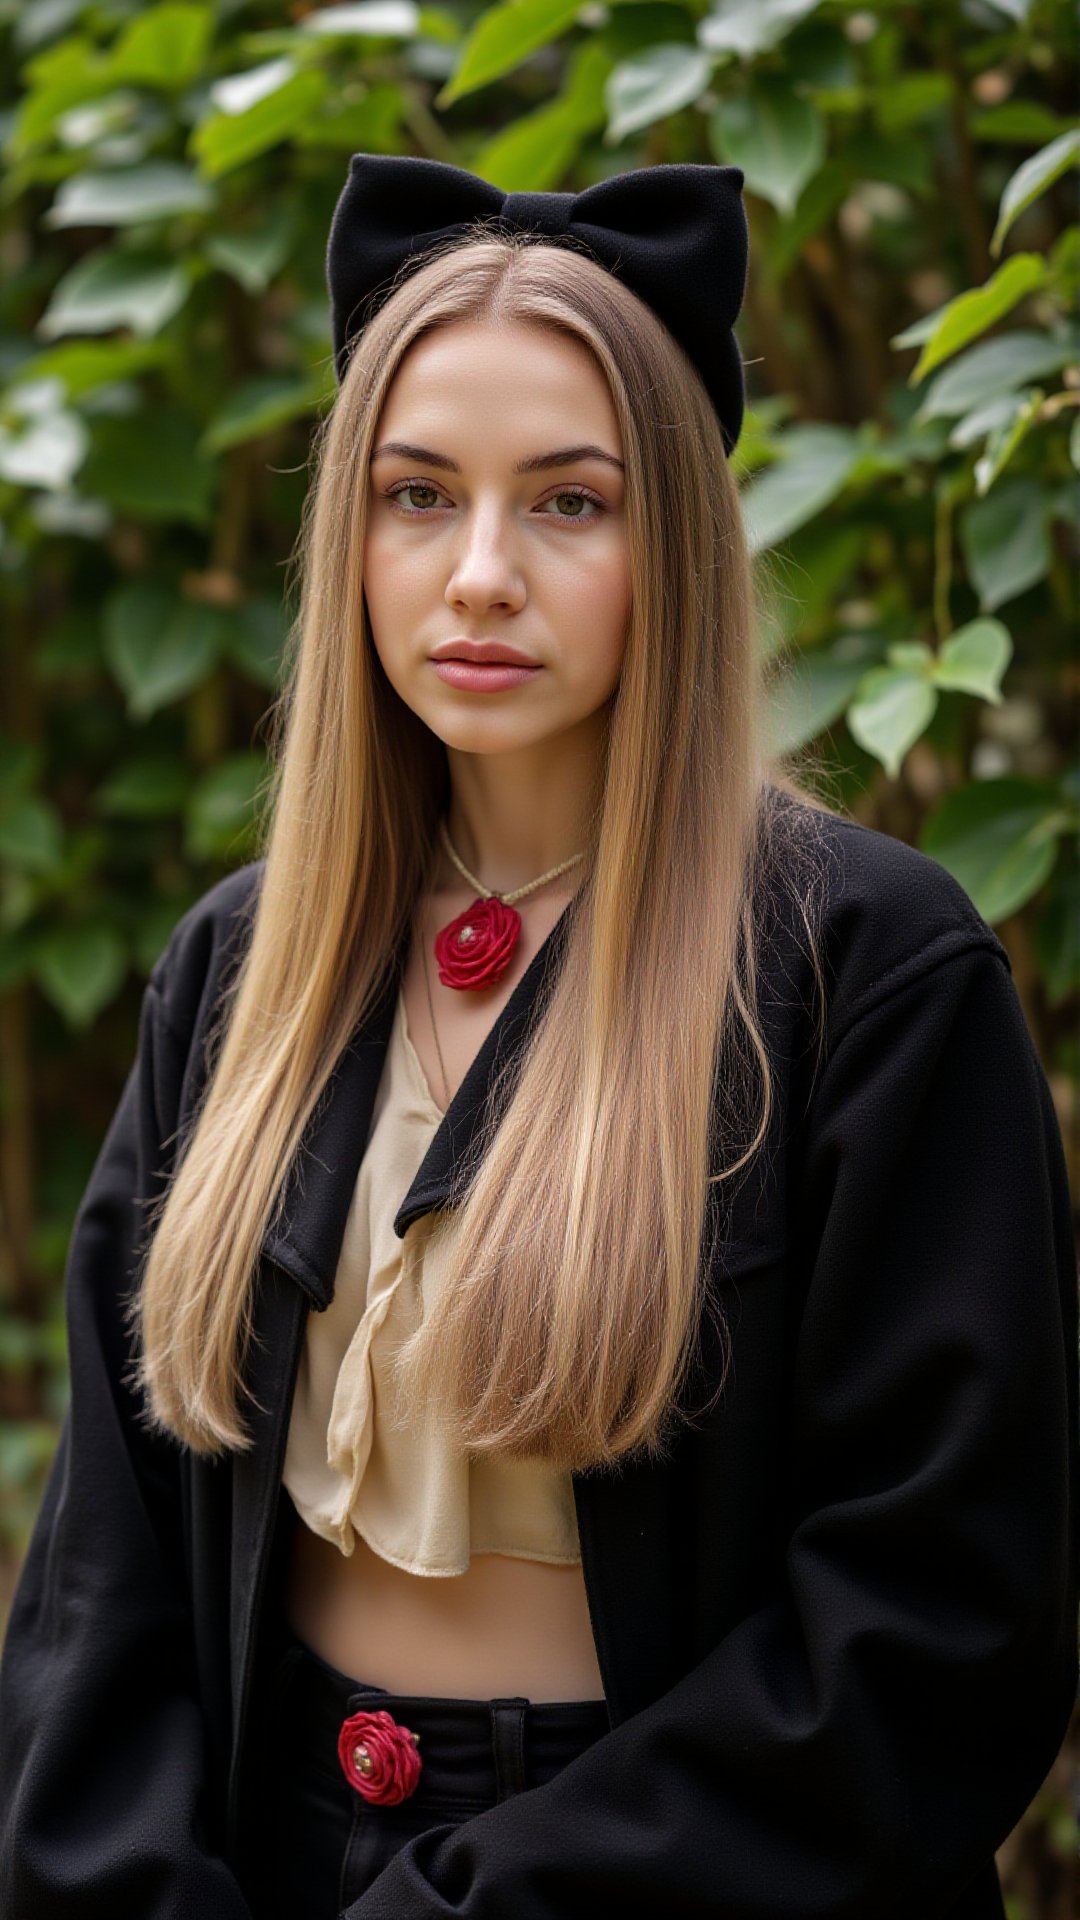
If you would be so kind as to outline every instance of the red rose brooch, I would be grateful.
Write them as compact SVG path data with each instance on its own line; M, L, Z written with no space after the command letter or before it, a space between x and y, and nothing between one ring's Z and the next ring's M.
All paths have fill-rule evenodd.
M400 1803L416 1790L422 1765L417 1749L420 1736L394 1720L386 1710L356 1712L344 1720L338 1738L338 1758L349 1782L367 1801L377 1804L392 1805Z
M439 979L444 985L459 989L479 990L497 981L506 970L520 934L521 917L515 909L493 895L476 901L436 934L434 949L439 969Z

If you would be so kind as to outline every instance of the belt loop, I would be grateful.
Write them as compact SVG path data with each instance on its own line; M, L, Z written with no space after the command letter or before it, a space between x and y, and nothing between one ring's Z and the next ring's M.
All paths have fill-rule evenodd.
M506 1799L526 1788L524 1760L524 1721L526 1708L530 1703L527 1697L514 1696L490 1700L492 1744L495 1765L497 1802Z

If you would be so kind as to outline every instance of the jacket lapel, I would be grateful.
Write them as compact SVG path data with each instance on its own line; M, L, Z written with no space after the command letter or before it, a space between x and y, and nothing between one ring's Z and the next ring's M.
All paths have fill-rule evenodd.
M311 1119L287 1179L281 1219L263 1241L263 1253L287 1271L320 1310L333 1299L335 1275L355 1183L368 1138L374 1102L385 1059L405 958L405 940L394 954L378 1001L341 1056L322 1101ZM520 1059L528 1032L556 978L577 896L568 904L527 967L476 1054L398 1208L393 1227L400 1238L414 1219L451 1202L453 1182L469 1164L496 1076L508 1061Z
M343 1053L306 1130L287 1179L280 1220L262 1244L245 1381L253 1397L245 1408L253 1444L232 1458L232 1594L229 1652L233 1703L233 1739L228 1788L228 1825L235 1837L240 1819L241 1768L267 1572L281 1503L281 1476L296 1378L310 1307L323 1311L331 1301L348 1212L369 1132L374 1102L385 1059L406 951L404 939L392 958L377 1001ZM474 1058L395 1216L395 1230L401 1238L412 1220L450 1201L454 1176L465 1164L479 1131L491 1085L507 1060L519 1058L532 1021L556 975L570 925L572 899L524 972Z

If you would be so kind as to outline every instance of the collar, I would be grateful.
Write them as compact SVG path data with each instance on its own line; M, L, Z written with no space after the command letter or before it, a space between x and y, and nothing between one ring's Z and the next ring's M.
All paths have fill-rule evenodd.
M263 1239L262 1252L297 1280L319 1311L330 1305L349 1207L369 1133L373 1106L386 1055L408 942L403 938L394 953L378 997L341 1054L322 1097L308 1123L288 1175L279 1220ZM523 973L474 1057L437 1130L392 1223L399 1239L423 1213L449 1205L454 1177L468 1161L483 1120L492 1083L508 1061L517 1060L559 968L577 894L568 903Z

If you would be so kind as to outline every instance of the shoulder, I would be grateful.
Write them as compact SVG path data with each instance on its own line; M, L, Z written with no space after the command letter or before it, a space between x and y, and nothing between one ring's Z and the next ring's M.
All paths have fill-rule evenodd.
M188 1041L199 1021L209 1011L230 968L242 955L254 915L266 861L262 859L244 865L215 883L183 912L150 974L150 984L165 1024L178 1037Z
M844 816L837 816L796 801L782 794L784 818L792 831L784 834L782 844L792 856L783 863L812 918L824 973L830 1045L869 1008L957 957L980 947L995 955L1009 969L1008 952L956 877L935 858L903 841ZM783 920L790 925L791 902Z

